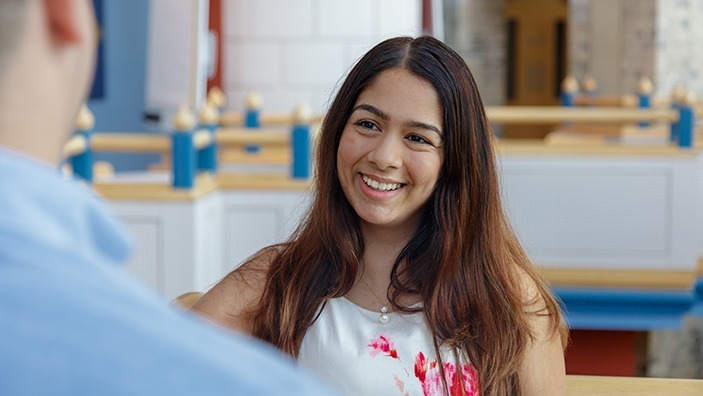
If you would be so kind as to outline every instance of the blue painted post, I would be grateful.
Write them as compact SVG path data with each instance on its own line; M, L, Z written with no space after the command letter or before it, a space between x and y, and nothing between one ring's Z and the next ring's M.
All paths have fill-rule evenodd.
M174 118L174 131L172 135L172 187L179 189L191 189L194 185L196 170L196 162L193 136L194 132L195 121L193 116L186 106L181 106Z
M245 127L253 130L261 128L260 117L260 112L262 104L262 99L260 94L256 92L250 92L246 97ZM245 148L246 152L254 154L260 152L261 148L259 145L247 145Z
M86 144L86 148L84 152L69 159L73 170L73 174L92 184L93 179L93 154L91 146L91 138L94 131L94 116L87 106L83 105L78 114L76 122L76 129L73 135L82 136L85 140Z
M689 91L685 96L685 97L679 108L678 135L678 146L682 148L692 148L694 144L695 130L695 112L693 107L695 102L692 92Z
M651 95L653 91L653 87L652 83L650 79L646 77L642 77L638 84L638 107L642 109L647 109L651 108ZM643 121L639 123L639 128L650 128L650 122Z
M677 111L679 111L682 102L685 95L685 91L682 87L677 85L674 88L671 95L671 108ZM678 144L679 138L679 121L671 122L670 129L670 142L674 144Z
M299 104L296 108L293 115L294 125L292 130L291 141L292 162L291 169L291 175L293 179L300 179L304 180L310 178L311 168L311 151L310 130L311 110L304 104Z
M199 115L200 125L201 128L207 130L212 139L211 144L199 150L197 154L197 167L199 171L206 171L213 174L217 171L217 155L218 147L215 139L218 126L218 118L217 110L208 103L206 102Z
M561 105L565 107L573 107L575 98L578 91L578 82L573 76L569 75L565 77L562 83L561 90Z

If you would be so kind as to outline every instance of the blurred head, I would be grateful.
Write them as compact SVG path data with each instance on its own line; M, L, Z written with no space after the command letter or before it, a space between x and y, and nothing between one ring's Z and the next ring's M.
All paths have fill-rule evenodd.
M18 43L20 36L16 33L21 31L25 22L27 3L28 0L0 0L0 77L4 71L7 61L12 55Z
M77 111L86 98L93 76L97 35L96 23L91 0L0 0L0 130L0 145L51 162L57 162L61 146L74 127ZM36 117L37 112L43 116Z

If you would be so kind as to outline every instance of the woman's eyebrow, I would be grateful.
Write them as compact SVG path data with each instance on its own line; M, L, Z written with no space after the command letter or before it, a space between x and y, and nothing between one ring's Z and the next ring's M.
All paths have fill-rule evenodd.
M367 104L360 104L353 108L352 113L358 110L364 110L369 112L377 116L385 121L390 120L390 116L386 113L374 106ZM442 137L442 133L439 128L433 125L426 123L418 121L408 121L403 124L404 126L412 128L418 128L432 131Z
M390 116L388 114L373 106L368 104L360 104L355 107L352 111L352 113L358 110L364 110L369 112L377 116L386 121L390 120Z
M433 125L417 121L409 121L403 124L407 127L423 129L435 132L435 133L441 137L442 137L442 133L441 132L438 128Z

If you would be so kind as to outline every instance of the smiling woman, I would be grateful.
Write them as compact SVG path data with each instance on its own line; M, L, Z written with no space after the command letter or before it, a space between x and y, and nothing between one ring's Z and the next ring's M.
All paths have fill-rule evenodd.
M222 280L195 305L193 310L234 329L241 330L275 345L331 384L344 395L438 394L481 395L548 395L565 393L563 346L566 337L559 307L519 245L503 213L490 131L476 84L465 62L452 49L432 37L404 38L386 40L369 51L351 70L326 115L317 146L314 200L306 218L287 243L264 249Z
M417 229L422 216L421 210L431 195L438 178L443 160L441 127L442 123L442 111L436 91L429 83L402 69L391 69L382 73L359 97L349 120L342 133L337 156L337 172L345 196L360 218L365 234L378 227L380 232ZM381 285L384 291L388 285Z

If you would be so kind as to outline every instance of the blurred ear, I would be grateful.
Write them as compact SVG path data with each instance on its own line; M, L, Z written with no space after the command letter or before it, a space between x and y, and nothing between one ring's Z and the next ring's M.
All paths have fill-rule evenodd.
M54 38L60 42L68 44L76 43L80 42L82 38L80 22L77 17L76 12L76 0L43 0L49 25L50 30Z

